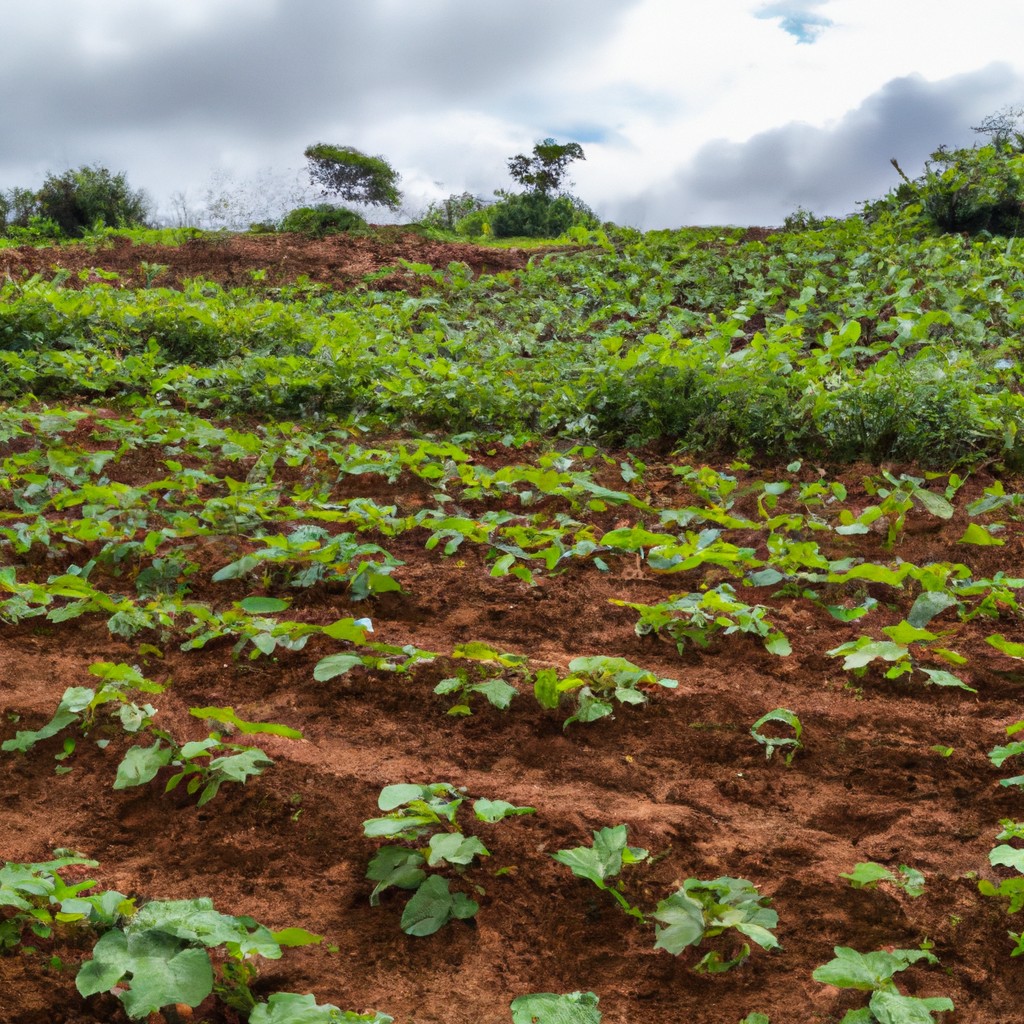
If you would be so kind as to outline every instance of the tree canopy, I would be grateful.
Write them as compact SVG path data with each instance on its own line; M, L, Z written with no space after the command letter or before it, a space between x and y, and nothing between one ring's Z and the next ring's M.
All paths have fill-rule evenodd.
M546 138L533 146L532 155L518 154L508 159L508 169L511 176L517 183L534 192L547 196L560 191L569 163L578 160L585 160L583 149L577 142L560 144L551 138Z
M367 155L352 147L316 143L305 150L304 155L309 163L309 172L312 183L321 187L323 195L335 195L347 201L382 206L393 209L399 206L402 196L397 186L401 175L382 157Z

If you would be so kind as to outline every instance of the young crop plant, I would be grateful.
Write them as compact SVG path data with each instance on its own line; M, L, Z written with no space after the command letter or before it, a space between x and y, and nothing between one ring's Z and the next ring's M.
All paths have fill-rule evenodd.
M1000 844L990 851L989 860L991 865L1012 868L1018 873L1015 877L1001 880L998 886L984 879L979 882L979 890L983 895L1003 898L1008 901L1008 913L1014 914L1024 908L1024 847L1009 845L1012 840L1024 840L1024 822L1017 822L1010 820L1002 820L1001 824L1003 828L996 838ZM1007 933L1016 945L1011 953L1013 957L1024 955L1024 931Z
M839 877L847 879L854 889L874 890L880 882L886 882L901 890L913 899L923 895L925 884L925 876L919 871L906 865L900 865L896 873L877 862L858 862L850 873L841 873Z
M511 1004L512 1024L600 1024L603 1015L597 1008L599 998L595 993L577 991L565 994L545 993L535 993L516 997Z
M765 905L767 901L748 880L723 876L709 881L689 877L676 892L659 902L655 910L647 914L625 897L622 880L614 881L625 866L642 863L650 858L648 850L627 846L627 826L621 825L594 831L593 846L562 850L552 855L553 859L569 867L575 876L589 880L600 890L609 892L625 913L643 922L649 918L655 921L655 947L678 955L686 948L699 946L706 939L713 939L732 929L769 951L780 945L771 930L777 926L778 914ZM728 958L717 950L710 950L694 967L696 972L721 973L743 962L750 954L749 943L743 942Z
M678 956L685 948L700 946L705 939L714 938L732 929L769 951L780 946L771 930L777 926L778 914L766 906L767 898L761 896L754 885L746 879L724 876L708 881L688 877L678 891L660 902L651 916L657 921L655 948L662 948ZM709 952L693 967L696 972L721 973L743 962L750 956L750 944L743 941L731 957L725 958L716 949Z
M250 1024L393 1024L394 1018L384 1013L376 1012L361 1014L350 1011L343 1011L334 1004L319 1004L313 995L279 992L271 995L266 1003L260 1003L255 1006L248 1019Z
M882 482L865 477L864 484L869 494L880 496L879 504L867 507L856 517L846 509L840 513L840 524L834 531L842 535L867 534L880 519L886 523L886 533L885 546L891 549L903 530L907 514L915 503L932 515L942 520L950 520L954 514L954 507L946 497L923 487L924 479L903 474L898 478L885 469L881 472Z
M988 755L991 762L997 767L1001 768L1005 761L1013 757L1024 755L1024 740L1017 740L1011 743L993 748ZM1000 785L1007 787L1013 787L1024 788L1024 774L1008 777L1000 780ZM1008 738L1024 731L1024 719L1005 728Z
M370 896L371 906L379 906L381 894L391 887L413 891L401 917L401 928L407 935L430 936L452 919L464 920L475 916L480 905L461 891L452 892L450 880L439 874L428 874L428 868L451 869L460 875L480 857L490 856L490 852L478 837L465 835L456 817L466 798L464 792L445 782L425 785L397 784L384 787L378 799L378 806L386 815L363 821L364 836L375 839L401 840L406 843L420 843L426 838L426 845L384 845L369 862L367 877L377 883ZM479 798L472 801L476 821L493 824L510 817L535 813L535 808L514 805L504 801Z
M978 692L954 673L946 669L919 664L911 654L911 644L921 644L930 653L953 665L964 664L967 660L953 651L935 645L941 636L904 620L893 626L885 627L881 630L889 639L880 641L864 635L828 651L829 657L843 657L843 669L860 678L875 661L890 665L883 674L885 679L897 679L903 676L912 676L915 672L923 674L925 685L958 688L974 694Z
M609 892L625 913L640 920L644 920L643 912L628 901L623 893L623 885L621 879L609 885L610 879L616 879L624 867L644 862L650 857L648 849L627 846L627 828L625 824L593 831L593 846L562 850L552 854L552 858L568 867L576 877L588 879L600 890Z
M723 583L704 592L672 596L666 601L653 605L635 603L612 599L611 604L634 609L641 615L634 628L638 636L664 633L676 643L677 649L682 654L688 642L706 648L715 634L748 633L761 638L766 650L781 657L791 654L791 646L786 636L767 619L768 607L761 605L749 605L738 598L730 584Z
M560 679L555 669L540 669L534 675L534 694L542 707L557 711L563 694L574 694L577 702L577 710L564 721L563 730L574 722L591 722L613 714L613 700L622 704L635 705L646 703L647 696L641 687L650 688L657 686L670 689L678 686L678 680L659 677L656 673L642 668L623 658L604 656L577 657L569 662L569 676Z
M927 950L889 949L863 954L851 948L836 946L834 959L816 969L812 976L815 981L841 989L851 989L871 993L868 1006L848 1011L839 1024L927 1024L933 1020L932 1014L954 1010L954 1003L946 997L920 998L901 994L893 979L895 974L918 962L937 964L939 960Z
M780 707L765 714L754 723L750 731L753 738L765 748L766 760L770 760L777 750L787 750L784 756L785 764L790 765L797 751L803 748L802 738L803 728L799 717L788 709ZM761 728L770 723L777 723L793 730L793 736L779 737L765 734Z
M26 927L38 938L50 938L55 928L74 927L104 928L116 924L122 916L130 916L134 911L134 901L114 890L84 895L98 883L89 879L72 883L65 882L60 872L69 867L96 867L99 863L73 854L65 854L47 862L24 864L6 862L0 870L0 952L21 946Z
M122 925L106 931L95 945L91 958L83 963L76 977L76 987L83 998L115 989L128 1017L135 1020L181 1005L195 1008L214 991L231 1008L248 1013L258 1006L249 988L257 973L252 958L280 959L284 947L318 944L321 937L294 927L274 933L247 916L228 916L216 911L208 898L148 902ZM214 961L209 952L215 949L222 952Z

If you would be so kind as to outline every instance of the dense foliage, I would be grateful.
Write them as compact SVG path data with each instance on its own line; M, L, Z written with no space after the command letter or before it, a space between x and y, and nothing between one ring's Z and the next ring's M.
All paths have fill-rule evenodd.
M382 206L394 209L400 204L401 194L398 188L399 174L383 157L367 155L352 147L315 143L304 151L312 183L321 187L325 195L336 195L347 201Z
M663 440L691 450L736 452L768 458L899 459L946 466L987 456L1023 465L1019 352L1024 315L1024 262L1012 241L957 236L920 237L903 222L882 215L870 226L859 220L829 222L823 229L744 241L742 232L708 229L650 233L576 234L586 250L538 256L525 272L472 278L462 263L442 270L407 264L410 292L376 290L372 278L360 289L332 294L314 285L225 291L210 283L134 292L99 283L76 289L38 279L7 283L0 294L0 396L173 402L214 414L338 417L343 422L391 429L534 433L619 442Z

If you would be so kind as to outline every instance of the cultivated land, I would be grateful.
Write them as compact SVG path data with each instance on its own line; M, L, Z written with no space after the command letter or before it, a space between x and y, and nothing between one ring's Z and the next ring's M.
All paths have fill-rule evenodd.
M283 991L402 1024L508 1023L512 999L531 993L596 992L605 1024L732 1024L757 1011L779 1021L838 1022L873 994L812 979L839 947L929 953L877 986L875 1020L1005 1023L1020 1013L1024 852L1023 746L1009 730L1023 718L1024 458L1019 360L1024 304L1024 266L1006 240L916 239L891 226L850 222L799 235L713 231L582 236L553 254L451 245L403 235L303 243L293 236L0 252L0 397L0 778L0 1022L126 1021L132 993L212 959L217 992L150 1019L226 1022L277 1022L340 1019L259 1006ZM83 998L74 980L101 937L133 932L120 899L53 903L55 878L146 903L207 898L251 938L255 924L322 935L269 959L167 925L136 969ZM673 953L658 908L689 879L746 878L779 921L747 939L731 928ZM639 863L604 860L607 893L554 855L623 824ZM750 727L779 708L800 724L802 746L758 743ZM426 936L402 930L423 872L437 879ZM389 845L407 859L372 906L367 867ZM411 819L366 826L418 796L421 834ZM456 791L404 791L377 806L384 786L444 784ZM534 810L490 822L485 799ZM793 724L764 724L761 739L795 740ZM748 943L750 957L723 973L694 969L730 960ZM541 1024L597 1020L577 1006L578 1016L540 1016ZM20 871L61 858L96 861ZM457 828L487 849L444 838Z

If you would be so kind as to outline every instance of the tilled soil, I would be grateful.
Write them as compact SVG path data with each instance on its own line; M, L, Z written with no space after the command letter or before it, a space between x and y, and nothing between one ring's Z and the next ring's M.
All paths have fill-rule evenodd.
M289 950L278 962L263 962L255 992L302 991L351 1010L380 1009L404 1024L507 1023L509 1001L526 992L596 991L608 1024L732 1024L756 1009L779 1021L834 1021L867 998L816 984L810 974L839 944L863 951L931 943L942 967L914 967L898 976L903 992L952 997L960 1021L1006 1024L1020 1013L1021 961L1010 959L1005 904L978 894L977 878L1001 876L987 862L1001 818L1024 818L1021 792L1002 788L987 753L1021 715L1024 672L983 642L995 630L1021 640L1015 617L960 625L950 611L930 627L958 630L952 645L971 660L960 673L978 694L883 679L877 671L853 680L826 651L860 632L808 601L774 595L771 588L742 589L745 601L766 603L794 646L790 657L774 657L750 636L717 637L705 650L635 635L633 614L608 599L655 602L694 583L650 572L631 556L615 560L606 573L578 563L536 585L491 576L482 549L466 545L451 557L424 548L424 535L379 539L407 564L395 573L405 591L354 604L325 586L296 593L293 614L324 623L345 615L369 615L380 640L442 651L475 639L563 670L576 655L615 654L679 681L678 689L651 692L646 706L618 706L614 717L561 728L566 712L544 711L525 687L505 713L478 699L472 717L448 717L451 700L432 692L451 664L427 665L406 676L360 669L325 683L313 680L313 665L338 645L315 637L306 650L255 660L233 658L226 640L189 653L166 641L161 659L109 634L101 615L55 624L36 619L3 628L0 691L3 738L48 720L66 686L89 684L88 665L98 660L134 662L169 689L154 700L165 728L200 735L189 706L232 706L245 720L282 722L303 732L302 741L258 737L275 767L199 809L182 788L161 796L161 785L115 792L110 783L127 743L120 737L103 750L81 741L66 775L53 774L59 737L22 756L4 755L0 848L8 861L40 861L67 847L101 862L88 876L139 899L212 897L219 909L279 928L298 925L327 937L321 948ZM481 903L478 915L423 939L404 935L398 924L407 895L392 889L374 909L365 867L379 845L361 834L382 785L444 781L480 796L536 807L537 814L490 825L466 822L493 854L451 880ZM675 957L653 948L653 928L624 915L612 899L550 858L559 849L589 844L593 830L622 823L654 859L623 871L625 894L647 912L689 877L742 876L755 883L779 913L780 952L760 951L728 974L700 976L691 970L704 949ZM72 978L94 939L73 935L0 960L0 1020L18 1024L123 1020L113 996L78 997ZM1012 523L1002 548L964 549L965 514L943 523L916 509L892 555L883 553L877 536L836 540L863 557L924 562L976 559L975 574L1021 569L1024 529ZM798 713L806 743L788 768L779 755L769 762L748 731L757 717L780 705ZM864 860L918 868L928 879L916 900L888 884L858 892L839 876ZM423 482L403 477L393 485L351 476L352 491L411 510L423 504ZM647 485L664 505L688 501L667 465L649 467ZM889 605L868 631L905 616L910 598L870 584ZM195 579L195 598L220 604L247 591ZM195 1011L197 1021L230 1022L237 1018L212 1000ZM862 467L844 474L853 507L860 497ZM128 461L115 476L145 481L144 463ZM987 480L979 474L958 497L976 497ZM209 571L236 554L213 551Z
M257 271L261 285L276 286L293 283L300 278L338 288L351 287L366 275L394 269L376 278L374 288L404 288L416 274L399 266L399 260L442 268L455 261L467 264L474 273L492 273L524 267L532 252L521 250L437 242L396 229L382 227L369 235L337 235L314 241L296 234L201 236L177 246L133 244L128 238L113 238L109 244L0 249L0 280L8 275L15 280L34 273L50 279L59 267L72 273L66 284L95 283L105 279L88 271L97 269L119 275L112 283L125 287L180 287L187 279L202 278L229 287L252 285Z

